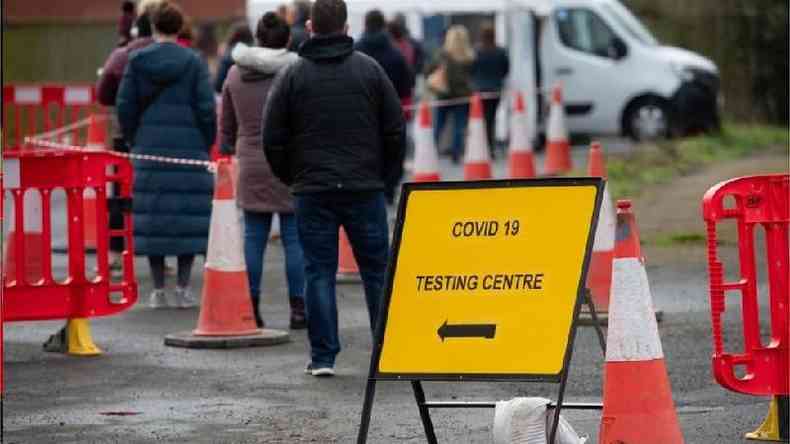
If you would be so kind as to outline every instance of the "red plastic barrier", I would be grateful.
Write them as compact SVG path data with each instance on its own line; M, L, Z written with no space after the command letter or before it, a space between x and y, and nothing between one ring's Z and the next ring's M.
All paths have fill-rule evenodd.
M3 301L5 300L4 285L0 285L0 399L2 399L4 391L4 350L3 323L4 319L3 314ZM2 165L2 159L0 156L0 196L4 196L4 181ZM3 227L4 221L4 204L0 204L0 227ZM3 276L5 267L5 261L0 259L0 276ZM0 235L0 251L3 251L3 237L5 236Z
M93 317L111 315L130 308L137 300L137 284L134 278L132 220L130 212L132 177L132 166L129 160L103 152L86 152L51 150L32 147L36 150L28 150L6 155L4 160L17 159L19 167L19 182L3 191L10 193L13 199L14 234L8 236L14 239L6 245L6 265L3 276L3 322ZM65 191L68 239L68 274L66 279L57 281L53 276L52 263L52 192L57 189ZM84 195L86 189L92 189L95 194L96 209L93 224L97 231L96 260L97 268L95 277L87 278L86 261ZM124 237L126 249L122 254L122 278L113 280L109 267L109 237ZM119 205L124 211L124 229L109 230L108 205ZM31 236L26 231L25 218L40 213L40 230L31 237L37 242L29 242ZM40 210L30 211L26 193L39 194ZM108 200L106 189L111 182L120 187L120 198Z
M703 216L707 225L711 307L714 350L712 359L715 379L724 387L737 392L755 395L788 395L789 362L788 345L790 300L788 284L790 251L788 245L788 233L790 186L790 175L768 175L739 178L720 183L708 190L703 199ZM770 306L771 338L767 344L761 340L754 238L757 225L765 229L765 248ZM737 223L740 270L740 279L734 282L724 282L724 268L717 255L716 224L723 219L735 219ZM722 315L726 308L725 294L729 291L740 291L742 312L744 349L742 353L729 353L724 350L722 324ZM745 373L739 377L736 373L736 367L744 367ZM724 200L731 196L735 206L728 206Z
M96 93L93 85L48 85L3 85L2 99L3 105L2 140L4 152L13 151L24 148L24 138L63 127L87 117L97 109ZM87 138L87 129L74 129L58 136L55 141L83 146Z

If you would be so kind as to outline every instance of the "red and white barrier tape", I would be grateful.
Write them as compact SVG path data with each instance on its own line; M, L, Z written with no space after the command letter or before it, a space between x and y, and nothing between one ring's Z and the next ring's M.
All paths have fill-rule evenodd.
M208 171L212 173L216 171L216 162L191 159L176 158L170 157L127 153L110 150L105 150L81 147L72 145L36 139L35 137L29 137L25 139L25 143L47 148L81 152L98 153L96 152L106 153L115 156L132 160L136 160L156 162L172 164L205 167Z
M46 148L85 152L105 152L115 156L136 160L205 167L210 172L216 172L216 162L207 161L130 153L126 153L110 150L99 150L55 142L48 140L82 128L88 126L91 118L86 118L60 128L25 138L25 144L34 145ZM443 107L469 103L473 98L470 96L452 99L427 101L427 104L432 107ZM509 94L508 90L503 92L483 92L478 94L482 99L499 98ZM413 111L419 109L420 101L412 105L404 106L403 109ZM107 115L98 115L102 119L107 119Z
M458 105L470 103L472 99L472 96L466 96L452 99L438 100L434 100L426 102L429 107L434 108ZM483 99L499 98L505 95L505 93L491 92L482 92L478 95ZM414 105L403 106L404 111L416 111L420 106L421 101L416 101Z
M28 138L34 138L38 140L45 139L51 139L88 126L90 121L91 117L88 117L72 123L59 128L54 129L50 131L34 135ZM98 121L103 121L107 119L107 115L98 115L94 117L100 120Z

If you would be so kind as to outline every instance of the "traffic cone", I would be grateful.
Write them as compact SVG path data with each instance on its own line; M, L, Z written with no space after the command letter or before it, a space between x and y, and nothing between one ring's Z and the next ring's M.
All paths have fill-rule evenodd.
M361 282L361 278L357 264L349 241L343 228L341 227L339 231L339 242L338 250L339 254L338 265L338 270L336 280L339 283L357 283Z
M673 401L646 272L638 251L623 249L616 252L613 264L612 296L610 305L604 379L603 412L598 443L605 444L623 443L664 444L682 443L683 439ZM618 201L619 214L635 228L636 222L628 201Z
M549 175L559 175L568 172L572 169L572 163L570 155L570 148L569 139L565 123L565 117L562 99L562 94L561 85L557 84L552 91L551 103L547 128L547 144L544 168L544 174Z
M596 230L593 250L587 277L587 287L590 291L597 312L604 313L608 311L612 276L612 264L614 256L615 243L616 217L607 182L604 187L604 193ZM607 177L605 162L600 142L592 142L590 149L588 168L588 175L592 177Z
M86 148L105 150L106 148L107 134L106 123L105 119L93 113L89 116L87 132Z
M176 333L165 338L165 345L199 348L232 348L281 343L288 341L288 333L283 331L258 329L256 325L249 290L246 268L243 255L241 231L236 206L231 167L229 160L220 160L217 164L217 168L203 287L201 308L197 327L192 332Z
M86 189L83 195L83 228L85 248L89 251L95 251L97 247L97 208L95 191ZM106 146L107 134L104 120L93 112L89 118L86 143L85 147L90 149L105 150Z
M210 149L210 161L215 162L224 157L225 157L220 150L220 136L222 133L222 99L220 95L215 98L215 108L217 119L217 130L215 139Z
M535 170L533 150L530 141L529 124L523 97L522 92L516 92L514 108L511 118L509 156L510 178L530 178L535 177Z
M23 267L19 277L30 283L39 282L43 277L43 255L48 246L44 242L42 230L42 204L39 195L33 192L27 192L18 200L14 199L12 214L8 218L10 225L8 236L4 244L5 252L5 262L3 279L7 284L17 279L17 266ZM16 207L18 203L22 203L22 210L26 226L22 227L16 226ZM18 257L20 241L23 249L23 257ZM18 162L18 160L7 160L6 163Z
M414 173L413 182L432 182L441 180L438 165L438 157L433 134L432 116L429 105L424 101L420 105L417 126L415 133Z
M483 180L492 178L490 155L483 116L482 105L480 95L476 93L472 97L470 107L470 114L467 133L466 146L464 165L464 180Z
M631 211L631 202L627 200L619 200L617 204L614 257L635 257L644 262L641 250L640 237L639 231Z

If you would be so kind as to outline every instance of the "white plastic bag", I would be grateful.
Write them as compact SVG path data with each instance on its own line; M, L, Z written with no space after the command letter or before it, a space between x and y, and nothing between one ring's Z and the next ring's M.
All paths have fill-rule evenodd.
M552 402L546 398L517 398L507 401L497 402L494 421L494 444L547 444L548 436L554 413L545 407ZM581 438L561 415L557 431L556 444L584 444L587 439Z

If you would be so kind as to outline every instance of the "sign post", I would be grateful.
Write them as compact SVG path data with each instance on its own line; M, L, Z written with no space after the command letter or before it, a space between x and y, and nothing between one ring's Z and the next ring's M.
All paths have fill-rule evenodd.
M376 334L357 443L366 443L377 380L411 381L429 443L436 443L429 408L492 407L492 403L427 402L420 381L515 381L559 383L559 391L550 438L553 443L561 409L579 311L584 295L584 285L602 194L602 178L557 178L549 179L404 184L391 255L387 289L376 327ZM587 404L575 407L597 408Z

